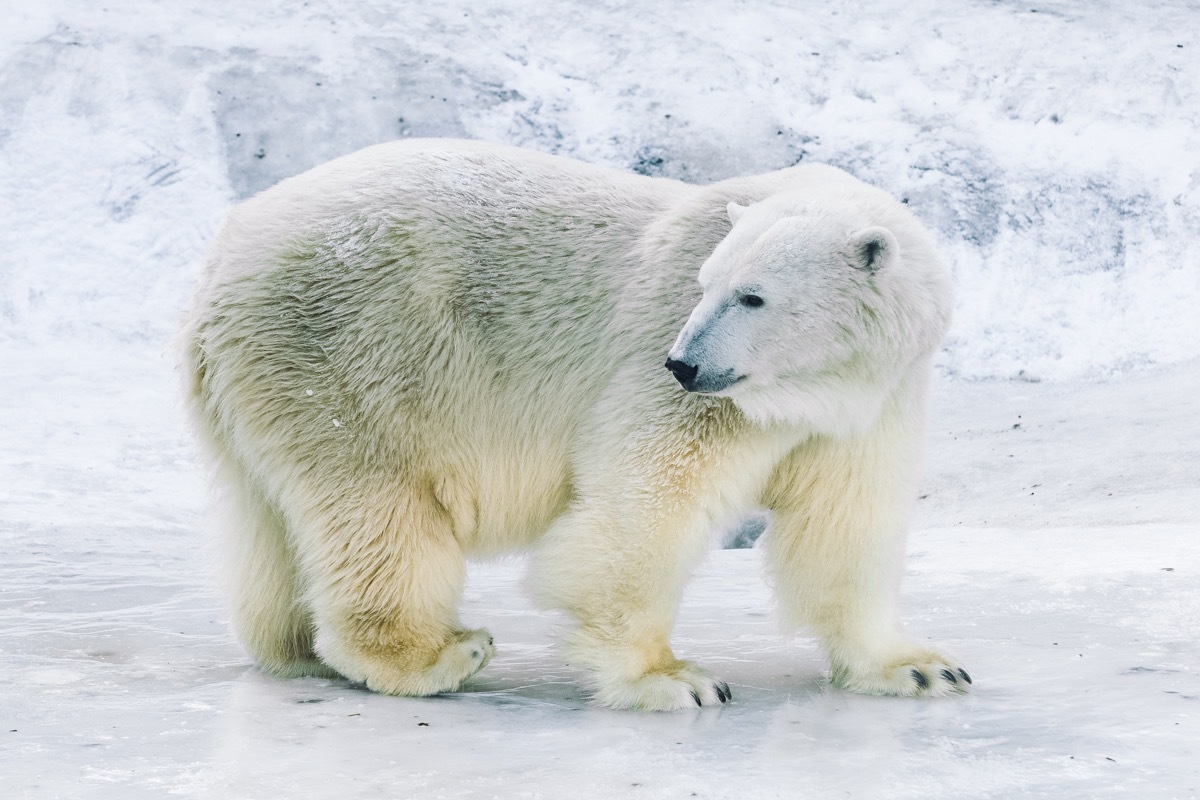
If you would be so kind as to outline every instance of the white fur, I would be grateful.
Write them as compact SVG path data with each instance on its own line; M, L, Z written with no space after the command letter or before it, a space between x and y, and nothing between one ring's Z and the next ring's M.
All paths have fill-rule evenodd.
M490 635L465 628L456 617L466 557L533 547L537 596L576 618L568 644L576 661L592 669L595 702L617 708L668 709L725 702L728 687L702 669L674 657L668 642L678 599L715 522L763 504L775 513L768 549L781 605L794 622L811 625L828 647L834 681L848 689L885 694L940 694L963 687L939 675L958 666L903 636L896 611L907 516L920 455L929 358L949 324L948 274L912 216L888 196L832 168L807 166L700 187L621 173L511 148L455 141L411 141L370 148L286 181L236 208L218 239L183 331L190 411L217 467L229 514L220 533L237 635L264 668L282 675L339 673L381 692L420 695L455 690L493 655ZM667 352L746 379L714 393L685 392L663 365ZM760 308L737 305L750 289L765 301Z

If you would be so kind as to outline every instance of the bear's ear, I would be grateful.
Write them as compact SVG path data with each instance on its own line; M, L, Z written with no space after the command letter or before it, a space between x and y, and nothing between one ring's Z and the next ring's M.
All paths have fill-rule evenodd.
M898 243L891 231L881 226L873 226L862 230L852 236L851 240L853 264L856 268L872 273L877 272L893 263L898 254Z
M731 223L736 225L738 221L747 210L749 206L744 206L734 202L729 202L726 207L727 212L730 219Z

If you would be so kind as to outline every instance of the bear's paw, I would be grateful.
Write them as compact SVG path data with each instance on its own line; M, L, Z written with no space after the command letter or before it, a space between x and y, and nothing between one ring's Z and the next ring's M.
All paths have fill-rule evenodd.
M920 697L939 697L965 693L974 681L963 667L944 655L933 651L921 651L916 653L909 653L876 666L860 665L842 665L833 667L831 678L834 686L851 692L874 695Z
M701 668L689 662L678 662L670 669L650 672L634 679L597 677L592 700L594 704L608 708L647 711L669 711L719 706L732 700L732 693L727 683L719 680Z
M463 631L454 636L440 651L432 665L422 670L400 670L379 665L369 668L364 682L369 690L384 694L408 696L428 696L458 690L464 682L483 668L495 654L495 650L492 635L485 629Z

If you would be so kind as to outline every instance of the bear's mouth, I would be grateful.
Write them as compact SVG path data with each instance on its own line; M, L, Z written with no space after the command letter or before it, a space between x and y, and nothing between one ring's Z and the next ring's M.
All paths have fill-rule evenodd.
M719 396L746 380L749 376L744 374L736 377L730 371L724 374L710 378L689 382L693 385L685 385L684 389L697 394Z

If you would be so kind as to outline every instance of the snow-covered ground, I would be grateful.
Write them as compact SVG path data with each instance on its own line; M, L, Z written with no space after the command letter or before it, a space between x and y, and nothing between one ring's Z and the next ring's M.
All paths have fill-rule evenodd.
M910 549L905 612L913 628L961 654L977 682L970 697L931 701L855 697L830 689L814 642L778 636L756 550L715 551L690 589L676 633L677 651L712 668L732 684L736 700L724 709L653 715L592 710L552 644L561 619L533 608L520 589L521 561L478 565L470 579L463 618L493 630L500 653L462 695L419 700L382 697L326 680L274 680L254 671L227 631L196 542L203 487L173 405L167 362L149 355L133 360L92 350L64 379L59 363L27 364L0 399L5 459L0 478L9 491L0 533L0 665L0 776L6 797L224 797L539 798L589 797L1192 798L1200 789L1200 600L1194 407L1200 385L1195 368L1175 368L1112 384L938 383L929 468Z
M1194 797L1200 795L1200 254L1200 8L1193 2L934 3L930 0L784 3L444 2L77 3L8 1L0 11L0 597L0 795L7 797L706 797L711 798ZM500 653L464 694L424 700L386 698L327 681L275 681L257 673L227 633L199 542L204 484L176 402L169 337L198 272L204 247L232 202L302 168L374 141L410 135L468 136L515 143L635 170L701 182L810 160L836 163L904 198L936 233L956 266L957 320L940 360L927 468L911 540L905 611L913 627L960 654L977 680L971 696L934 702L854 697L829 689L812 640L779 638L755 550L715 551L693 584L677 626L676 649L714 669L734 687L735 703L720 710L649 716L592 710L552 645L559 618L531 607L520 588L521 562L478 565L470 581L463 617L494 632Z

